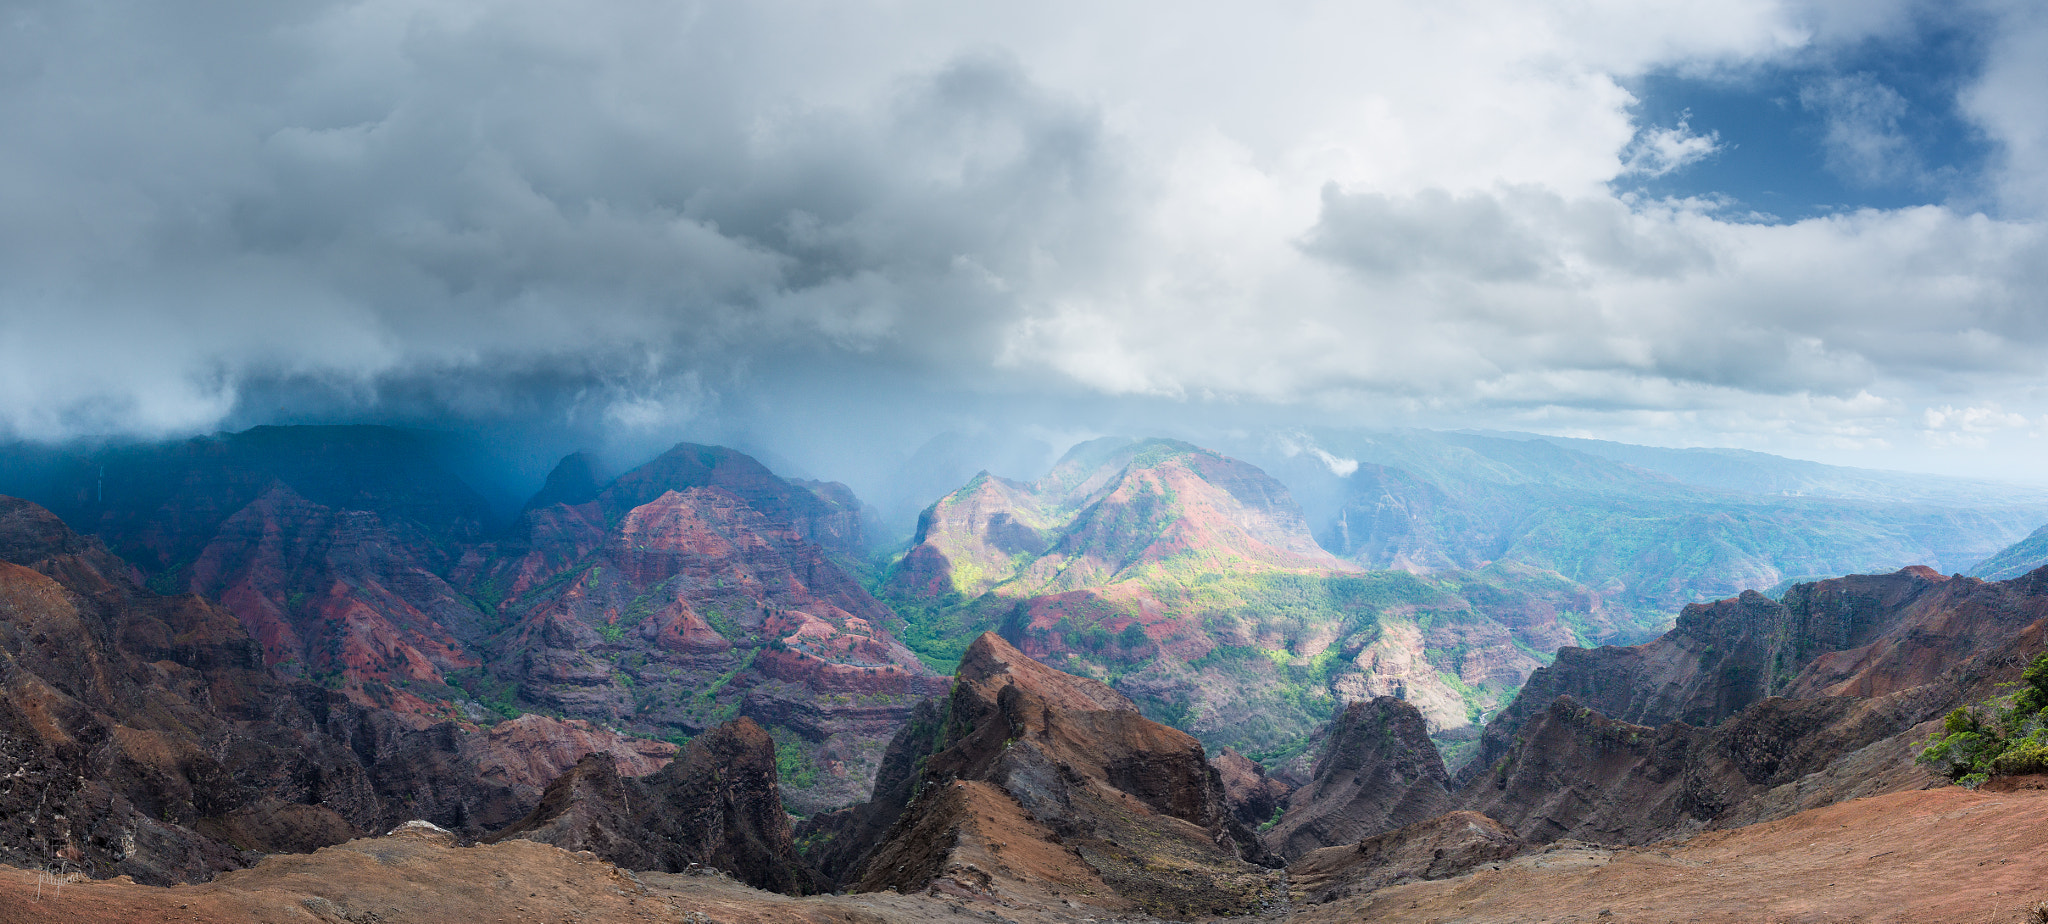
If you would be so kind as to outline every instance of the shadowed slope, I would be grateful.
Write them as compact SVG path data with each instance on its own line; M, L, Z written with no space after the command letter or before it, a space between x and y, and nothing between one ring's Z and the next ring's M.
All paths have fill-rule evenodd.
M1253 848L1250 836L1228 816L1219 782L1194 738L1138 716L1127 700L1100 683L1065 675L1038 664L993 634L985 634L968 650L952 692L943 744L927 763L918 794L857 876L858 888L1044 897L1095 893L1092 902L1171 916L1241 912L1255 906L1266 888L1264 874L1238 857Z

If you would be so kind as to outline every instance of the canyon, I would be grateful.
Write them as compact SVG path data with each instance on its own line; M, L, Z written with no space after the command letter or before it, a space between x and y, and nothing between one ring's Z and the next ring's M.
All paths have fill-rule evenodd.
M1631 602L1525 561L1474 561L1468 570L1376 571L1326 550L1287 487L1252 464L1182 442L1115 439L1083 443L1037 481L979 476L931 506L901 556L876 560L869 514L843 486L782 478L742 452L687 443L607 481L589 456L569 456L515 515L496 515L411 434L367 428L276 428L113 453L95 488L58 491L70 521L29 500L0 499L0 757L0 856L53 902L0 906L0 920L173 920L248 913L341 921L426 919L435 901L594 920L1203 919L1225 917L1521 920L1809 919L1981 920L1900 897L1938 871L1979 908L2027 914L2042 783L2023 776L1958 790L1914 759L1952 711L1999 700L2048 646L2048 570L1989 580L1914 566L1684 604L1669 630L1645 639ZM1917 838L1939 841L1911 871L1876 862ZM1771 891L1771 862L1808 887L1799 895ZM1830 884L1853 873L1882 884L1865 896ZM1801 836L1827 857L1787 855ZM1593 911L1569 896L1617 896Z

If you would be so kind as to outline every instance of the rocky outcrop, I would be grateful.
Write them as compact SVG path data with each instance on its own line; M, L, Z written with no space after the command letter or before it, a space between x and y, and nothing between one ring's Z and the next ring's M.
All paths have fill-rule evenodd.
M1248 828L1257 828L1275 820L1294 789L1282 780L1268 775L1265 766L1225 746L1210 757L1210 761L1224 787L1225 801L1233 817Z
M1991 696L2048 644L2048 573L2000 583L1942 577L1920 568L1894 574L1844 578L1795 587L1781 604L1753 595L1689 609L1673 633L1637 648L1565 653L1485 735L1490 750L1468 770L1472 780L1458 792L1459 805L1496 817L1536 844L1563 838L1627 845L1717 827L1751 824L1850 798L1930 785L1932 778L1912 761L1937 719L1951 709ZM1559 688L1586 691L1592 702L1556 695L1533 717L1526 710ZM1665 719L1655 726L1608 716L1594 702L1622 714Z
M31 503L0 497L0 735L0 750L12 771L0 783L0 855L18 862L155 883L200 880L269 852L311 850L418 818L469 834L504 825L527 813L545 781L582 754L562 756L569 746L618 752L634 771L653 771L670 746L535 716L487 731L364 704L351 695L281 675L265 666L262 649L237 619L194 595L160 596L132 582L134 569Z
M797 829L796 837L805 847L805 857L825 885L839 889L882 841L917 793L925 759L939 747L944 726L937 701L929 698L919 703L910 720L893 736L880 763L870 800L858 805L810 817Z
M1272 851L1291 860L1318 848L1355 842L1362 838L1432 818L1453 808L1446 770L1428 735L1422 716L1412 705L1390 696L1350 703L1333 721L1310 783L1295 793L1279 822L1261 837Z
M858 542L858 503L840 486L786 483L742 453L684 444L584 499L580 467L555 479L562 504L528 507L506 541L477 565L473 582L501 599L498 615L511 626L494 641L488 667L493 678L519 689L521 704L613 725L648 736L700 733L737 712L755 719L804 755L805 771L792 775L784 790L793 809L810 814L846 805L868 794L878 754L871 744L901 726L920 697L942 693L947 684L886 631L893 615L832 559Z
M644 776L662 769L679 750L675 744L622 735L580 719L561 720L538 714L527 714L492 726L463 740L461 752L476 768L480 781L504 787L525 798L537 798L547 785L587 755L597 753L609 757L620 775L628 777Z
M570 851L585 850L628 869L679 872L698 866L720 869L755 887L792 894L816 892L816 885L794 849L791 828L778 789L774 742L752 720L741 718L697 738L666 768L640 780L621 776L616 761L608 754L590 754L550 784L535 809L524 818L485 839L493 843L518 838L551 844Z
M984 634L967 650L949 701L943 746L927 760L919 793L854 878L860 890L937 891L980 896L1102 891L1126 907L1168 916L1242 912L1255 906L1266 888L1263 874L1242 857L1259 855L1253 838L1229 816L1220 782L1195 739L1139 716L1129 700L1099 682L1068 676L1036 663L993 634Z
M1639 646L1560 650L1554 663L1533 673L1514 703L1487 726L1474 760L1461 771L1460 782L1470 782L1507 754L1522 726L1562 695L1601 715L1651 727L1675 721L1701 727L1716 725L1768 696L1881 695L1932 681L1954 665L1990 651L2048 612L2048 598L2036 599L2018 586L1948 578L1915 566L1888 575L1859 575L1794 586L1780 603L1753 591L1716 603L1687 605L1671 632Z
M1508 860L1527 848L1511 829L1476 811L1455 811L1363 839L1357 843L1322 848L1307 853L1288 867L1290 891L1296 902L1318 904L1360 895L1403 882L1448 879L1482 866Z

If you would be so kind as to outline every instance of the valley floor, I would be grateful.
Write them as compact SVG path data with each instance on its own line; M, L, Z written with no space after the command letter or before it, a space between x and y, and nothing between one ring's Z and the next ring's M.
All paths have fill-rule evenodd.
M1711 832L1679 843L1617 850L1564 843L1453 879L1394 886L1357 898L1272 912L1259 919L1304 924L1331 922L1744 922L1953 922L1963 924L2027 922L2048 895L2048 788L1974 792L1951 787L1856 800L1741 829ZM631 874L590 856L522 840L462 849L441 833L401 833L297 855L280 855L202 885L154 888L120 880L68 882L29 870L0 867L0 923L155 924L159 922L294 921L357 924L415 922L690 922L694 924L836 924L840 922L1012 921L1045 924L1109 921L1115 916L1081 904L1022 909L979 900L879 894L793 898L754 890L718 875Z

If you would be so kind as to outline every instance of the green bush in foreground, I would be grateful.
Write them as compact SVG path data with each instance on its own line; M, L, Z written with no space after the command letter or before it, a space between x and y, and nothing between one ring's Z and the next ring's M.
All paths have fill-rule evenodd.
M2048 654L2041 655L2024 672L2020 687L2007 704L2002 698L1971 707L1958 708L1945 717L1941 735L1929 743L1918 760L1963 785L1973 787L1994 777L2048 772Z

